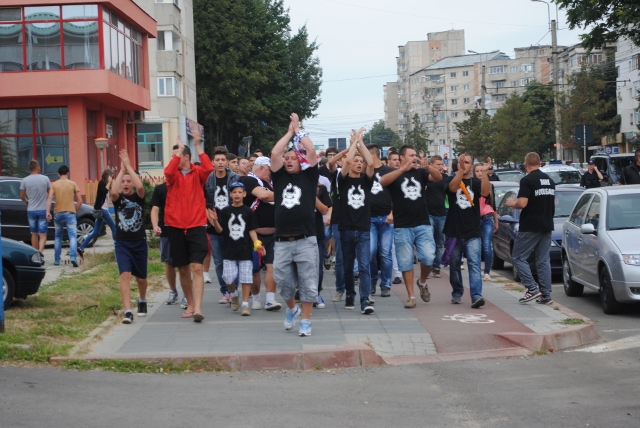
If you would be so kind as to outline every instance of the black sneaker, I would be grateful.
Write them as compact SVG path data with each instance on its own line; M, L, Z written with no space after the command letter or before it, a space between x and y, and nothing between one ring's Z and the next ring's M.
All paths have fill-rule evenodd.
M371 295L375 295L377 290L377 284L374 282L372 282L371 287L370 293Z
M371 306L366 306L362 308L362 314L364 314L368 315L374 312L374 308Z
M471 307L474 308L480 308L480 307L485 305L485 301L481 296L480 298L476 298L472 303Z
M77 260L73 259L72 258L71 263L73 267L78 267L79 265Z
M519 299L520 304L521 303L526 303L541 297L541 293L538 291L532 293L528 290L523 297Z
M147 304L148 303L139 301L138 304L137 316L140 317L145 317L147 314Z
M326 270L330 270L332 266L331 259L331 255L327 256L324 256L324 269Z
M121 323L125 324L130 324L133 322L134 318L133 313L130 311L126 312L125 313Z
M354 303L354 302L353 298L347 298L345 304L345 309L349 310L353 310L355 308Z
M84 259L84 250L83 250L79 248L77 248L77 252L78 256L82 259Z
M546 297L542 296L537 299L536 300L535 302L539 304L549 304L553 303L553 301L550 297Z
M395 279L394 277L393 284L401 284L402 282L402 278L400 277L396 277Z
M390 289L388 288L382 288L381 286L381 297L390 297Z

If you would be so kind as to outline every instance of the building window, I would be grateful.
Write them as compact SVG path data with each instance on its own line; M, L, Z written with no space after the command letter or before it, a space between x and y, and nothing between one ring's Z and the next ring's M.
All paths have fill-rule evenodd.
M470 98L466 97L463 99L463 103L464 103L466 104L470 102Z
M470 85L469 84L465 84L463 87L463 91L464 90L466 91L470 89Z
M163 141L162 124L139 124L137 127L137 137L139 162L140 166L163 166Z
M451 112L451 113L450 117L453 118L457 118L458 116L458 112Z
M158 97L176 97L180 98L180 81L172 77L158 77Z
M509 73L517 73L519 71L519 67L517 66L510 66L509 71Z
M454 105L458 104L458 100L456 99L451 99L451 104Z
M498 81L494 82L495 84L495 88L501 88L505 87L505 83L507 82L504 81Z
M505 66L493 66L491 67L489 67L489 74L497 74L504 73Z
M445 132L445 128L444 126L441 126L437 127L437 132L440 133L441 133Z
M137 84L143 85L144 79L144 74L142 39L142 34L123 20L115 13L104 7L103 8L103 40L105 68Z
M160 3L171 4L173 3L176 7L180 8L179 0L155 0L155 3Z
M637 55L632 56L630 67L631 70L637 70L640 66L640 54L635 54ZM619 75L619 71L618 72L618 77ZM619 67L617 67L618 69L619 70Z
M452 93L453 92L457 91L458 86L456 85L455 86L451 86L450 88Z
M52 179L58 179L57 172L58 168L64 164L68 165L68 116L66 107L49 107L45 108L10 110L0 110L0 123L5 124L6 128L0 136L3 142L8 142L8 146L15 156L17 166L25 169L31 159L36 159L40 164L42 173ZM7 165L2 165L2 169L7 169Z
M450 74L450 78L456 78L457 73L455 72L451 72Z
M438 120L444 120L446 119L446 115L443 111L443 113L439 113L438 116Z
M18 8L1 8L0 14L0 72L21 71L80 69L100 69L98 24L98 5L70 5L68 6L41 6Z
M442 79L442 75L432 75L428 76L430 81L440 81Z
M494 101L497 102L504 102L505 100L505 96L503 95L494 95L493 98Z
M510 81L510 87L513 87L511 88L519 86L518 83L518 81Z
M450 127L450 130L453 132L457 131L457 126L454 124L453 123Z
M634 113L635 117L634 119L635 123L640 123L640 108L636 108L635 110L634 108Z
M530 83L536 80L534 79L536 78L524 78L522 79L521 80L521 85L519 86L525 86Z
M467 77L469 76L469 72L467 71L463 71L462 74L463 77Z
M536 69L535 68L533 63L528 63L524 64L521 64L521 71L524 72L532 72Z

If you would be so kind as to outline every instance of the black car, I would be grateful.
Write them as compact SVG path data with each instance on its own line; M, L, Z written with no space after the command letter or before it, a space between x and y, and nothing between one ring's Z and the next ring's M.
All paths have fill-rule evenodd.
M519 230L520 209L515 209L506 205L506 200L511 197L517 198L518 188L514 188L506 192L498 207L497 212L499 219L499 227L497 232L492 236L494 254L493 255L492 269L503 269L505 261L512 264L514 280L520 282L520 277L512 262L512 252L515 240ZM562 226L569 218L575 204L582 193L586 189L568 185L557 185L555 193L554 231L552 233L550 256L552 274L562 274L561 250L562 242ZM535 261L532 253L529 262L534 273L535 271Z
M9 238L27 243L31 243L31 237L27 215L27 207L20 198L20 186L22 179L14 177L0 177L0 211L2 211L2 237ZM94 224L93 207L83 203L77 212L77 228L78 246L82 243L85 237L89 235L93 230ZM54 240L55 236L55 225L50 221L47 234L47 240ZM103 225L100 236L105 235L106 231ZM65 227L64 232L63 240L67 240L67 233ZM53 213L55 202L51 208Z
M38 292L41 282L45 275L44 259L42 258L41 253L30 246L23 243L2 237L2 246L3 300L5 310L9 307L14 298L25 298Z

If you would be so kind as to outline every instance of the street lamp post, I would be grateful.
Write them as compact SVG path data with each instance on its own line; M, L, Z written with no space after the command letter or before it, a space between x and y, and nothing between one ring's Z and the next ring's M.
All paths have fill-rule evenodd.
M499 50L495 50L487 53L481 54L477 52L472 50L468 50L469 53L481 55L485 55L484 63L481 69L481 98L480 103L482 111L480 115L485 116L486 111L485 107L486 87L485 83L486 69L486 64L488 60L488 55L490 54L499 52Z

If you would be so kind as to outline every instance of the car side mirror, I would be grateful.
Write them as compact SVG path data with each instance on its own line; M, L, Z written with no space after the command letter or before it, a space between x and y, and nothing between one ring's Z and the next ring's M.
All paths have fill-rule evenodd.
M582 224L580 229L582 234L594 234L596 233L594 225L590 223Z
M509 215L499 216L499 221L501 221L507 223L518 223L518 221L513 218L513 217Z

